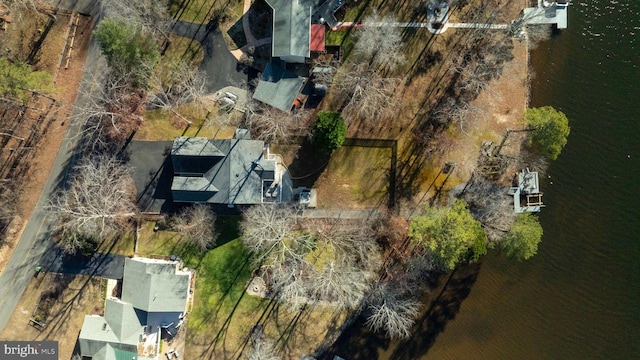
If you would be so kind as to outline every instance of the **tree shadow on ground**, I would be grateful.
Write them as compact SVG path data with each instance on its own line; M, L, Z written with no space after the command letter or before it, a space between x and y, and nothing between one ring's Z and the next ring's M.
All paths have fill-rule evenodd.
M292 162L288 167L289 172L293 181L294 187L304 186L311 188L315 183L328 165L330 159L330 155L325 154L316 150L309 139L304 139L298 149Z
M397 342L390 359L409 360L418 359L426 355L429 350L433 345L438 335L444 331L447 324L450 320L453 320L460 310L462 303L469 295L472 287L476 281L480 270L480 263L475 263L453 271L449 276L443 276L443 281L446 281L440 292L428 302L428 307L426 311L417 321L412 332L413 335L408 339Z
M379 351L388 349L392 342L382 333L375 333L370 331L365 325L366 319L360 315L352 324L345 329L332 346L316 358L319 360L332 360L336 355L353 360L377 360Z
M438 335L444 331L447 323L455 318L459 311L463 301L467 298L473 285L476 281L480 270L480 264L472 264L456 270L448 274L434 274L431 278L427 287L437 290L427 294L422 303L427 306L414 325L411 338L401 340L390 340L382 333L371 332L365 325L366 319L361 315L349 326L342 333L330 348L318 356L318 360L331 360L335 354L354 360L372 360L379 359L379 352L391 353L384 358L399 360L410 360L419 359L424 356L433 345Z

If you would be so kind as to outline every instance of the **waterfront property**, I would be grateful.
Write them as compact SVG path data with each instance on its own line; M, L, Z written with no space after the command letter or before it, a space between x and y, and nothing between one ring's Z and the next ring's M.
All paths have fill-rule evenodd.
M538 0L538 7L526 8L524 10L524 20L527 24L531 24L535 25L540 24L547 24L556 25L558 29L567 29L568 8L569 2L568 0L549 1L547 0Z
M513 187L509 190L509 194L514 196L514 210L516 213L531 212L540 212L542 206L544 206L542 202L542 193L539 188L539 179L538 172L531 172L527 169L522 171L518 174L518 187Z

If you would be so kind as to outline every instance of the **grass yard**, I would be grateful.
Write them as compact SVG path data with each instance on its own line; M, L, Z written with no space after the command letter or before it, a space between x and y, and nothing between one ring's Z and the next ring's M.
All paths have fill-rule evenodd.
M243 0L217 0L213 1L201 0L192 0L188 1L174 0L169 0L169 12L174 18L183 21L206 24L213 18L224 20L226 18L240 18L243 8Z
M252 327L258 323L264 326L266 336L277 343L285 359L299 359L303 353L312 353L326 336L340 326L346 317L346 313L336 312L333 308L311 307L301 311L290 311L270 300L250 296L245 293L245 288L254 267L243 247L239 239L238 217L220 217L217 221L216 227L219 232L217 247L203 254L194 247L181 242L179 234L166 230L153 231L156 222L145 222L139 233L139 245L138 252L140 256L176 254L183 259L186 266L196 270L196 278L194 307L188 317L187 345L185 358L190 359L202 358L231 359L238 358L247 345Z
M189 316L187 340L187 358L237 359L250 345L250 333L254 325L262 325L267 338L277 343L277 348L281 353L283 359L299 359L301 355L312 353L329 333L336 330L345 319L345 313L337 312L332 308L312 307L301 310L291 311L284 306L279 306L276 302L247 295L245 291L253 266L239 239L235 239L207 253L198 269L196 284L194 308Z
M163 55L162 62L163 64L167 63L174 64L182 60L186 62L193 67L197 67L204 59L204 49L198 41L192 39L169 34L170 43Z
M317 182L318 208L371 208L386 203L389 180L389 172L391 164L391 148L375 148L352 146L343 146L332 154L331 159Z
M97 251L105 253L117 254L125 256L134 256L134 249L135 241L133 233L127 231L125 234L113 236L101 242L98 246Z
M189 103L176 108L177 113L193 122L188 124L176 114L169 110L147 110L144 115L145 120L142 127L135 134L134 139L139 140L155 141L172 140L179 136L202 136L211 138L228 139L233 138L236 127L234 124L239 120L240 116L233 120L229 125L222 127L213 124L205 125L207 116L214 116L208 113L204 108ZM208 108L214 113L217 109L217 105L212 103Z

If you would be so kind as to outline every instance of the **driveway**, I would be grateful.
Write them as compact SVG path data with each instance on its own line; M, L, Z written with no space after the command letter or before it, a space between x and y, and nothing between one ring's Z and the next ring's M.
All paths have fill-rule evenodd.
M137 201L140 208L143 212L155 212L166 211L172 200L170 189L173 175L173 170L169 154L173 143L172 141L138 141L134 140L129 143L126 148L129 158L130 171L136 187L137 193Z
M44 272L71 274L80 274L94 276L98 276L111 279L123 279L125 256L113 254L97 253L93 254L90 258L84 258L77 256L70 256L65 254L57 245L52 244L39 262Z
M239 67L236 58L230 53L220 30L217 25L211 26L182 21L176 21L170 30L172 34L192 39L199 42L202 46L205 52L204 59L199 68L206 73L209 80L207 84L208 90L213 93L227 86L232 86L241 87L247 83L249 75L242 70L246 67Z

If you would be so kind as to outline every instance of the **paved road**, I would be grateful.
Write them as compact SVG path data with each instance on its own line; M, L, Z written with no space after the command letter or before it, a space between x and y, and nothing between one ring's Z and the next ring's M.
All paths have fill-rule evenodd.
M6 267L0 276L0 331L3 330L33 275L37 264L43 262L43 270L79 273L95 273L115 278L122 277L118 273L120 258L102 255L95 258L85 265L72 266L68 263L54 260L58 251L52 243L49 234L51 225L43 209L50 197L66 179L68 170L76 157L75 149L80 128L79 124L71 123L38 202ZM174 30L175 34L193 38L201 43L205 51L205 59L200 67L209 75L212 92L228 85L239 85L247 81L247 75L237 70L237 60L230 54L218 28L207 28L203 25L183 22L178 22ZM101 18L103 10L99 0L59 0L54 4L62 9L75 10L92 16L96 25ZM100 50L92 37L84 68L83 79L88 78L90 73L103 74L102 67L107 66L100 60ZM76 99L76 105L82 107L92 90L88 85L82 84Z
M71 123L67 131L63 144L59 150L50 174L34 210L10 259L0 277L0 332L4 328L34 273L36 264L40 263L41 259L47 250L51 248L51 242L49 234L50 224L43 209L47 203L50 196L60 184L66 180L68 168L75 158L75 138L80 128L78 124ZM99 50L92 38L84 70L84 78L98 66ZM86 95L92 90L85 86L80 87L76 101L76 105L86 101ZM93 15L95 20L100 18L100 6Z
M201 44L205 52L204 59L199 68L207 73L208 81L207 83L209 92L215 92L226 86L233 86L240 87L248 82L248 74L243 71L244 67L239 67L236 58L230 53L220 30L217 26L210 26L182 21L176 21L171 28L171 32L176 35L196 40Z

